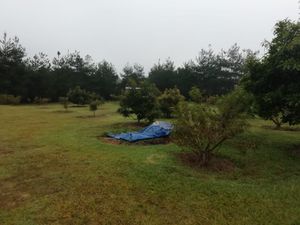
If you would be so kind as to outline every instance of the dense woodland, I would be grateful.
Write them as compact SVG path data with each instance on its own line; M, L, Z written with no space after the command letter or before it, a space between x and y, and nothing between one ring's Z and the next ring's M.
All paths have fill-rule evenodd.
M46 98L53 102L58 101L59 97L66 96L69 90L78 86L90 92L93 92L105 99L111 99L120 94L125 88L133 83L138 84L143 81L148 80L154 83L160 91L177 86L177 87L186 98L190 89L195 86L201 89L205 95L219 95L227 93L234 87L243 76L245 72L245 61L249 55L255 55L250 50L244 51L235 44L229 50L216 53L210 48L207 50L201 50L199 54L196 58L183 64L183 66L177 68L169 58L164 62L159 62L153 66L148 74L145 73L143 66L138 64L130 65L126 65L120 75L116 70L113 64L104 60L98 63L94 62L89 55L84 57L77 51L63 55L58 51L56 57L51 60L45 53L39 53L32 57L28 57L25 49L21 44L17 37L12 38L4 34L0 44L0 93L21 96L23 102L31 102L38 98Z

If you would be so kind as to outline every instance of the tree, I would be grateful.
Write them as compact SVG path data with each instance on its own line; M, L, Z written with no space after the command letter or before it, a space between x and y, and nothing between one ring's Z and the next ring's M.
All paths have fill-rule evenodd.
M96 72L91 75L90 84L90 90L100 95L106 99L110 99L112 94L116 94L117 90L118 78L117 72L112 64L106 61L103 61L97 65L95 71Z
M159 107L157 99L157 96L159 96L159 91L154 85L147 82L142 82L139 86L133 85L126 90L123 95L120 102L120 107L118 111L124 116L127 117L133 114L135 115L139 124L141 120L146 119L151 122L159 116Z
M70 102L71 102L78 105L84 105L90 103L91 99L91 93L87 92L86 90L82 89L78 86L77 85L74 89L70 89L67 95Z
M89 109L90 107L90 111L92 111L95 118L95 114L98 109L98 105L99 105L98 101L92 101L91 103L90 101Z
M193 104L181 103L179 107L178 106L177 118L175 122L173 135L175 143L176 143L185 150L190 151L194 154L194 156L201 166L207 166L213 155L223 142L243 132L247 124L245 121L244 113L246 109L239 92L234 92L222 98L217 105L217 108L213 108L198 104Z
M61 97L60 96L59 101L62 105L67 113L68 110L69 104L69 101L67 97Z
M179 89L175 87L176 88L170 89L166 89L162 95L160 97L159 95L158 101L160 106L160 110L161 110L165 117L170 118L172 117L172 113L175 109L179 102L183 101L184 100L184 96L182 96Z
M201 91L200 90L200 89L195 86L193 86L189 92L189 96L192 101L197 103L201 103L203 99L203 96Z
M191 88L194 86L196 86L202 90L206 95L221 95L226 94L233 90L245 73L245 67L246 59L250 56L257 54L249 50L241 50L236 43L230 48L227 51L223 50L218 53L214 52L210 47L208 50L202 49L196 59L184 64L183 67L178 67L177 85L183 95L187 97Z
M124 90L126 87L132 85L132 83L135 83L137 85L138 85L145 80L144 73L144 67L138 64L133 64L135 65L131 66L128 63L123 69L123 73L121 74L122 80L120 86L120 88Z
M174 64L174 62L169 59L167 59L166 62L161 64L160 62L152 67L148 77L150 81L154 83L158 88L161 91L163 91L168 88L173 88L176 84L177 75L176 70Z
M35 55L31 58L26 59L26 79L23 80L23 86L26 91L24 91L23 97L28 101L32 101L36 98L45 98L50 97L49 94L51 91L50 84L51 84L50 80L51 78L50 74L51 64L49 59L47 55L43 53L40 53Z
M3 38L0 42L0 87L1 93L6 94L17 95L22 97L25 95L26 89L24 89L23 83L26 77L25 76L26 73L25 60L24 61L26 54L25 49L20 43L17 37L12 38L8 38L6 33L4 33Z
M243 81L246 90L253 94L255 100L257 113L262 117L273 121L278 129L284 123L288 123L291 125L299 124L300 120L300 37L300 23L294 23L289 20L285 20L275 24L274 36L273 40L264 44L267 50L267 51L263 58L259 59L253 57L248 60L248 75Z
M75 52L64 55L59 54L56 58L54 58L52 62L51 83L52 90L51 94L53 100L57 100L59 96L65 96L69 90L77 86L79 86L86 90L90 90L89 86L92 74L95 72L95 66L92 62L92 60L90 56L81 57L79 52L75 50Z

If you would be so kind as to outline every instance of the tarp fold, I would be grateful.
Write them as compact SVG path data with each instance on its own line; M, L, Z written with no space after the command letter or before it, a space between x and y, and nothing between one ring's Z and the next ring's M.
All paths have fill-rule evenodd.
M123 140L127 141L132 142L143 140L150 139L165 137L169 136L172 130L172 126L171 124L167 122L157 121L141 130L136 132L132 132L116 134L108 134L108 136L114 138L114 139Z

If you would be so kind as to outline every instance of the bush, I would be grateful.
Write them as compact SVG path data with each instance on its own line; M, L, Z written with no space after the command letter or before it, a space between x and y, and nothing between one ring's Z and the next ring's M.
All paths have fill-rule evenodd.
M218 96L210 96L206 99L206 103L210 105L215 105L216 104L218 100Z
M78 105L82 105L89 104L91 101L92 97L96 97L94 96L92 96L92 94L83 89L82 89L78 86L77 86L73 89L69 90L67 96L70 102L71 102Z
M7 105L16 105L20 104L21 100L21 96L16 96L4 94L0 94L0 104Z
M178 104L179 102L184 100L184 95L183 97L180 93L180 90L175 87L176 88L170 89L166 89L162 95L158 98L159 106L160 104L160 109L164 115L165 117L170 118L172 117L172 112L174 112L175 108Z
M240 113L251 115L253 115L254 110L253 107L254 103L254 99L252 95L244 90L243 88L239 87L237 87L230 93L217 99L216 103L219 109L223 112L227 112L234 113L234 117L235 116Z
M157 99L157 95L158 97L160 93L154 84L151 84L146 82L142 82L139 87L133 85L124 92L120 102L120 107L117 111L123 115L123 116L127 117L133 114L135 115L139 124L141 120L146 119L150 122L154 121L154 119L159 117L160 113L159 112L159 105Z
M194 88L193 86L189 92L189 96L192 101L197 103L201 103L203 101L203 97L202 93L199 88L198 88L194 86Z
M91 103L90 101L89 109L90 107L90 111L92 111L95 118L96 115L95 114L98 109L98 105L101 103L98 101L92 101Z
M196 159L200 165L206 166L220 145L225 141L243 132L247 124L244 115L245 110L244 104L239 104L241 101L239 94L233 93L222 98L214 108L208 107L200 104L192 105L185 103L181 103L177 113L178 117L175 123L173 135L175 143L176 143L184 149L193 152Z

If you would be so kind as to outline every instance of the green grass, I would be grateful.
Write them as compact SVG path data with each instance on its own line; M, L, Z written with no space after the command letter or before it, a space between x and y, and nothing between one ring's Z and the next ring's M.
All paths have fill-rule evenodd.
M86 108L70 108L71 113L63 113L61 105L31 106L0 106L0 224L6 225L16 224L23 225L46 224L126 224L130 225L141 224L153 225L222 224L261 225L265 224L292 225L300 224L300 132L270 130L262 127L270 123L260 120L252 120L248 131L235 139L228 142L221 148L219 154L233 161L237 167L234 171L220 173L194 169L184 165L177 160L174 153L180 151L174 144L146 146L136 145L113 145L101 142L97 137L109 131L124 129L131 129L132 120L123 118L116 113L117 103L106 103L97 113L97 118L89 117L93 114ZM298 153L290 150L298 145Z

